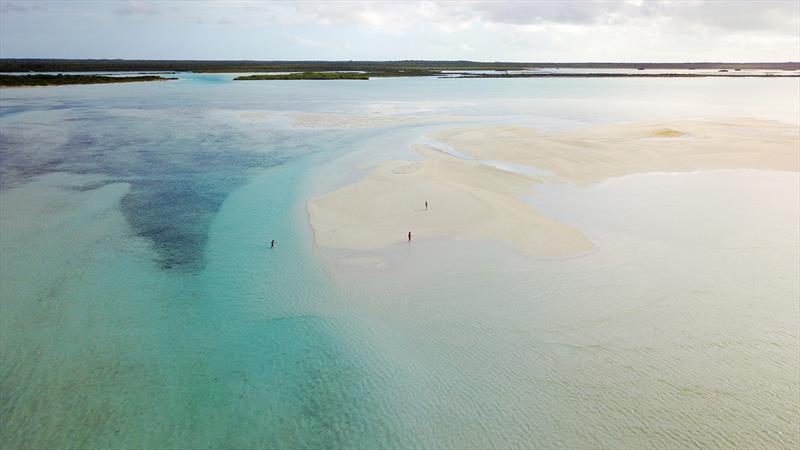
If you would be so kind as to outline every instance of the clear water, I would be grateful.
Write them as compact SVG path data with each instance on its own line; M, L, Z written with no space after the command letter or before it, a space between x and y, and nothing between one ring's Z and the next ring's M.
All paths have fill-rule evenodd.
M597 250L584 257L542 261L523 258L501 243L430 240L367 255L315 248L304 209L307 198L354 180L371 164L389 158L417 158L407 147L430 130L469 124L519 123L553 130L603 123L694 118L750 117L799 123L800 86L794 79L452 80L410 78L363 81L232 82L233 74L181 74L178 82L1 90L0 114L0 441L3 447L335 447L797 447L800 442L800 354L799 182L797 173L737 171L636 175L585 187L552 186L529 199L537 208L581 228L597 243ZM364 267L341 264L341 257L383 257L387 264ZM293 113L318 113L323 120L311 128L293 125ZM324 122L337 114L355 118L353 127ZM390 117L378 126L358 126L360 119Z

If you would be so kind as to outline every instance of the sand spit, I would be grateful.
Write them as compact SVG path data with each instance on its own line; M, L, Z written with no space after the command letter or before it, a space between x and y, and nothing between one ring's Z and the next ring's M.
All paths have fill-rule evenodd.
M750 120L739 120L728 122L689 121L654 124L621 125L558 133L549 133L523 127L507 126L459 128L438 133L430 137L475 158L497 160L539 168L552 173L563 180L575 182L592 182L614 177L644 172L678 172L720 169L752 169L794 171L800 171L800 127L774 122Z
M427 159L418 162L390 161L382 164L357 183L312 199L307 207L317 244L324 247L369 250L407 242L406 235L410 230L416 239L440 236L468 239L489 239L509 242L527 255L548 257L568 255L590 250L592 243L578 231L539 214L518 198L532 192L533 178L504 171L472 161L460 160L423 145L414 148ZM429 202L429 210L425 210L425 201Z
M497 240L507 242L525 254L537 257L559 257L580 254L592 248L592 242L575 228L543 216L520 199L535 192L535 185L555 180L502 170L479 161L490 160L534 167L553 173L556 181L587 183L635 173L741 168L792 171L800 171L800 129L796 126L760 121L712 122L688 121L663 124L624 125L559 133L546 133L523 127L501 126L460 128L437 133L432 137L477 160L468 160L451 156L426 145L415 145L415 150L425 158L421 161L388 161L378 166L357 183L309 200L307 209L317 244L323 247L359 250L372 250L405 243L408 230L417 238L444 236L460 239Z

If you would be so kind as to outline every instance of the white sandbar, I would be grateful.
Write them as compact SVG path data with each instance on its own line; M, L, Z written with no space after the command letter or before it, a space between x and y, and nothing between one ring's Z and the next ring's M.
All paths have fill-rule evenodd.
M414 146L425 159L421 161L388 161L378 166L357 183L309 200L307 208L317 244L323 247L359 250L371 250L406 243L409 230L417 238L444 236L459 239L496 240L507 242L525 254L540 257L557 257L579 254L592 248L592 242L577 229L544 216L519 199L534 193L536 184L554 181L522 173L505 171L476 160L491 160L543 169L555 175L555 180L582 183L599 181L607 178L645 172L673 172L739 168L792 171L800 171L800 131L798 127L772 122L744 120L726 123L691 121L662 124L625 125L557 133L546 133L523 127L500 126L457 128L430 137L476 159L464 160L444 153L426 145Z

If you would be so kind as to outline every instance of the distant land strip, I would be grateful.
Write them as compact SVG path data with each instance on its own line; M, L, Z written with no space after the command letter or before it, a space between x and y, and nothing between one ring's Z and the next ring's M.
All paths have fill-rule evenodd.
M0 87L23 87L46 86L72 85L83 84L100 84L121 83L174 80L178 78L167 78L159 76L110 76L88 75L66 75L37 74L35 75L0 75Z
M505 74L479 74L467 73L459 74L449 73L439 78L692 78L715 77L742 78L785 78L800 77L800 74L787 74L783 75L771 74L744 74L722 73L527 73Z
M368 80L370 75L359 72L300 72L302 73L278 74L252 75L246 76L241 76L234 78L234 81L269 80Z
M738 74L728 73L724 69L719 73L643 73L639 72L625 73L555 73L551 72L535 73L492 73L488 74L478 73L445 73L438 71L344 72L302 72L283 74L268 74L248 75L236 77L233 81L288 80L368 80L374 77L380 78L391 77L417 77L434 76L447 79L452 78L689 78L712 77L746 78L746 77L771 78L800 77L800 74L788 74L784 75L768 74Z
M538 62L498 62L409 60L395 61L262 61L240 60L215 61L203 60L133 60L111 59L36 59L2 58L0 62L0 72L89 72L134 71L141 72L170 71L213 72L313 72L338 71L389 72L406 71L481 70L510 70L560 68L583 69L655 69L704 70L717 69L736 70L800 70L800 62L741 62L737 63L715 62L657 63L582 62L572 63Z

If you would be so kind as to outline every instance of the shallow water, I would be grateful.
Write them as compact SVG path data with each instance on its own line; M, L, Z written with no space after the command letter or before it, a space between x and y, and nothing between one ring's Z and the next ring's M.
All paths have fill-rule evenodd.
M635 175L588 186L552 186L531 196L533 206L583 230L598 245L590 255L560 260L524 259L502 243L430 240L375 253L334 252L314 247L304 208L308 197L352 181L374 163L391 158L417 158L408 146L433 130L476 123L520 123L550 130L604 123L668 119L750 117L799 123L797 80L752 79L496 80L385 79L366 82L232 82L233 74L181 75L179 82L2 90L0 108L0 405L3 447L691 447L798 447L800 258L797 174L749 171ZM318 113L315 123L297 126L295 113ZM384 262L363 265L365 256ZM375 127L372 117L389 118Z

